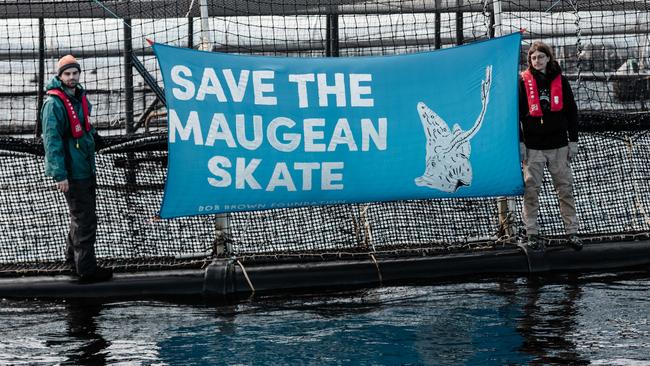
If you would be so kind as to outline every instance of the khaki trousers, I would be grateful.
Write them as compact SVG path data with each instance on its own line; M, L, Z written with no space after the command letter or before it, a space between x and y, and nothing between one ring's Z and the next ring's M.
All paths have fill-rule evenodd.
M525 188L523 206L523 219L528 235L539 234L538 216L539 212L539 193L543 180L545 166L547 166L558 197L561 216L565 227L566 234L573 234L577 233L579 226L575 206L573 191L573 175L568 159L568 146L557 149L541 150L527 149L527 159L523 166Z

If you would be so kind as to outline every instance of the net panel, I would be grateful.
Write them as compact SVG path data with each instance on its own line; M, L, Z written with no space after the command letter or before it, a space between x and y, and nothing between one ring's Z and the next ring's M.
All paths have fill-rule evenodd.
M449 47L525 29L521 59L525 64L525 51L532 40L542 39L550 43L574 90L580 111L580 154L573 166L576 179L576 201L582 234L595 236L622 233L650 232L650 171L647 162L650 157L648 105L650 94L648 19L650 1L501 1L501 13L495 14L492 1L438 1L434 0L368 1L309 0L289 1L208 1L208 18L200 18L200 1L141 0L137 2L67 1L40 1L20 2L0 0L0 118L0 231L0 263L62 260L69 217L63 196L55 191L52 180L43 176L43 156L37 121L45 84L53 75L57 58L70 52L78 57L84 70L82 82L89 92L95 124L110 145L97 155L99 229L96 250L101 258L145 258L212 254L219 237L217 216L205 216L166 220L157 219L166 171L166 113L151 87L163 85L157 64L144 38L178 46L231 53L303 57L327 57L401 54ZM230 233L226 255L366 251L400 248L449 248L476 242L498 241L503 233L503 219L521 232L521 198L513 199L511 216L499 218L496 198L409 201L270 210L229 214ZM564 234L552 183L547 174L542 190L540 219L544 235L557 236ZM132 67L131 53L145 66L154 86Z

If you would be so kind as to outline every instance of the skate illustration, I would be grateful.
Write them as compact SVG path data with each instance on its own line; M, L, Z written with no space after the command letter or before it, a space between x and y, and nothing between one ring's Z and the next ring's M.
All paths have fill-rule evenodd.
M469 186L472 181L472 168L469 160L471 149L470 140L479 130L483 121L489 100L492 72L492 65L487 65L484 79L481 83L481 91L482 109L473 126L468 131L463 131L458 124L454 124L452 131L444 120L421 101L416 105L427 140L426 145L426 165L423 175L415 179L415 184L417 185L452 193L462 186Z

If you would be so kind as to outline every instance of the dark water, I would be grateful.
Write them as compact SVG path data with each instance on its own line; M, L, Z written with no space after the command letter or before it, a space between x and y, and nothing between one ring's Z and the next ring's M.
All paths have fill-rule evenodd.
M1 300L0 305L0 364L87 365L110 364L133 365L254 365L260 364L295 365L501 365L505 364L650 365L650 270L614 274L606 273L527 278L490 278L461 283L377 288L316 295L267 296L227 303L192 302L187 299L89 302L18 300Z

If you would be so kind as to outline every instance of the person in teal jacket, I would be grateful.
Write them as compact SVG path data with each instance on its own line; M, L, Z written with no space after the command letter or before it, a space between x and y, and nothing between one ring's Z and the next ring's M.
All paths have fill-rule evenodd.
M85 91L79 83L82 68L73 56L67 55L59 59L57 71L58 75L52 78L46 89L49 96L41 110L45 156L45 174L54 179L58 191L63 193L67 202L71 218L70 227L66 242L66 261L79 277L79 283L89 283L109 280L112 276L112 270L98 266L95 255L95 246L97 226L96 203L96 182L95 151L99 142L99 136L89 122L90 108Z

